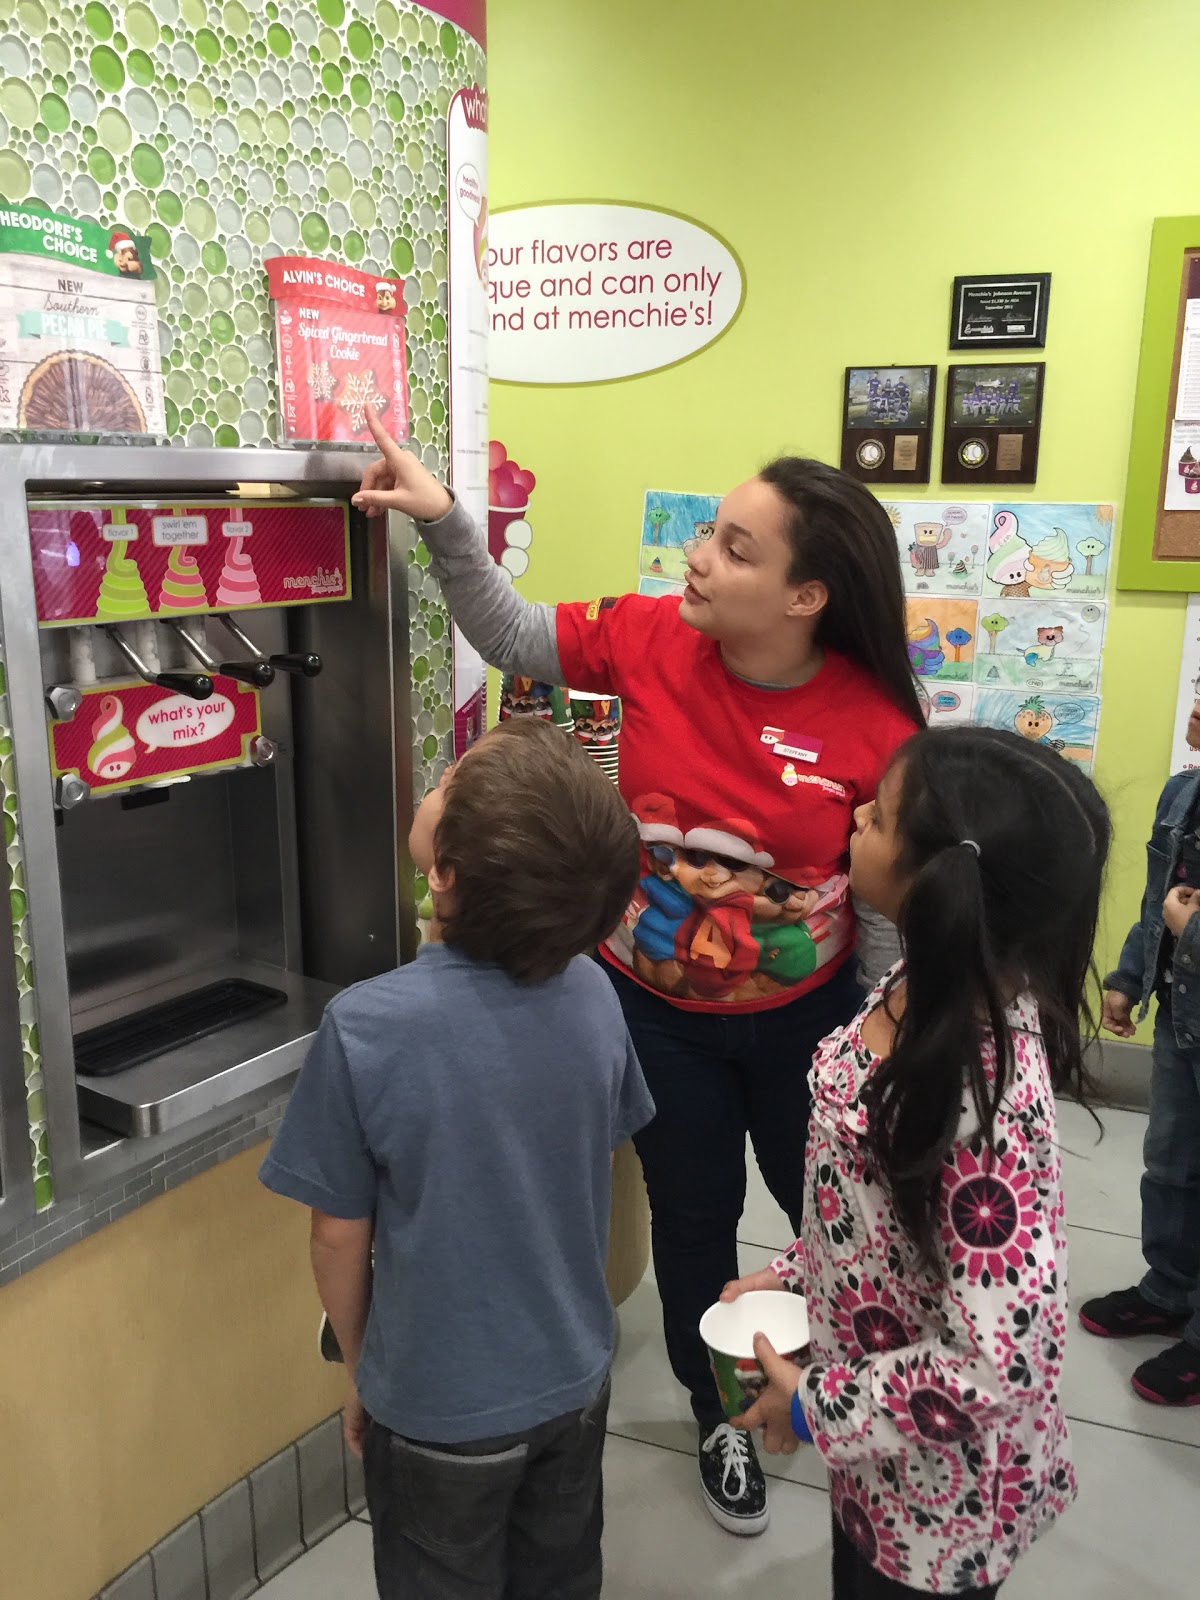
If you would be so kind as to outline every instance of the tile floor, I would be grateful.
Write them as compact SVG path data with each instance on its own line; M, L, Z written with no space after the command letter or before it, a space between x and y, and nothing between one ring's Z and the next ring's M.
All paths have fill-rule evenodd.
M802 1450L783 1466L767 1458L768 1469L779 1479L772 1491L772 1525L763 1537L742 1542L725 1534L710 1521L697 1496L693 1425L663 1357L654 1282L649 1276L623 1308L606 1458L606 1600L692 1600L751 1594L755 1600L823 1600L828 1594L828 1508L822 1467L812 1450ZM1081 1498L1066 1519L1027 1557L1004 1591L1013 1600L1169 1600L1194 1592L1200 1483L1200 1408L1174 1412L1148 1406L1129 1389L1128 1372L1154 1344L1110 1345L1076 1332L1068 1351L1065 1389L1081 1483ZM1075 1106L1062 1109L1074 1302L1139 1278L1138 1187L1143 1117L1125 1112L1104 1112L1105 1137L1098 1146L1090 1119ZM369 1526L359 1520L344 1526L265 1587L261 1600L374 1600ZM789 1240L787 1225L753 1169L741 1233L744 1269L764 1264Z

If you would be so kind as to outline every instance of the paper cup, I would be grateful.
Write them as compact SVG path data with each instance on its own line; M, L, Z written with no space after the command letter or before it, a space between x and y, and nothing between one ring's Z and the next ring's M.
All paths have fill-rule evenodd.
M708 1351L710 1364L726 1416L732 1420L753 1407L766 1384L766 1377L754 1354L753 1341L756 1331L765 1334L777 1352L800 1367L808 1358L809 1330L806 1302L802 1296L788 1292L767 1290L747 1292L731 1303L718 1302L709 1308L701 1319L699 1330Z
M568 691L570 707L576 738L594 753L607 752L617 753L621 719L620 701L615 697L573 688Z

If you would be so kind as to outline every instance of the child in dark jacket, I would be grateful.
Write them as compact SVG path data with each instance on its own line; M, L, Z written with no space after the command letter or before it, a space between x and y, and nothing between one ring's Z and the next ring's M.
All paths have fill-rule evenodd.
M1123 1039L1134 1033L1133 1007L1142 1021L1153 997L1158 1001L1152 1058L1149 1123L1145 1142L1142 1186L1142 1248L1148 1271L1139 1284L1085 1303L1079 1315L1083 1328L1100 1337L1117 1338L1149 1334L1178 1335L1178 1341L1141 1364L1132 1375L1133 1388L1145 1399L1161 1405L1200 1405L1200 919L1200 770L1172 777L1161 794L1148 851L1148 871L1140 918L1129 934L1116 970L1107 979L1102 1024ZM1187 738L1192 748L1200 749L1200 698L1190 717Z

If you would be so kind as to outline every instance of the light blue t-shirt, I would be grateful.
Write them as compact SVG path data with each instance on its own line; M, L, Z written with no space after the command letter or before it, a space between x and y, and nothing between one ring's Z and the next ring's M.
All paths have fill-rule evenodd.
M611 1193L611 1152L651 1119L654 1109L612 986L597 963L581 956L544 984L523 985L447 946L426 945L413 963L345 991L330 1003L259 1176L267 1188L343 1219L375 1217L375 1273L371 1308L356 1379L363 1405L379 1423L412 1439L454 1444L519 1432L590 1403L611 1363L614 1322L605 1276Z

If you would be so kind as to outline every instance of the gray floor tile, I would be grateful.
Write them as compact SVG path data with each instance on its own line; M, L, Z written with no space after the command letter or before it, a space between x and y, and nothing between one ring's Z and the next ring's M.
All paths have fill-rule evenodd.
M829 1505L827 1497L798 1485L779 1483L772 1489L770 1526L762 1537L741 1540L722 1531L704 1511L693 1464L670 1452L610 1437L605 1458L606 1519L604 1600L721 1600L753 1596L753 1600L829 1600Z
M340 1600L377 1600L372 1558L371 1533L369 1527L353 1519L283 1571L260 1590L256 1600Z
M1103 1128L1102 1140L1089 1114L1076 1104L1065 1102L1058 1107L1059 1138L1063 1153L1064 1186L1069 1223L1137 1238L1140 1234L1140 1202L1141 1152L1147 1117L1135 1112L1097 1109Z
M1023 1560L1002 1592L1006 1600L1170 1600L1195 1593L1197 1544L1195 1528L1200 1496L1200 1451L1167 1441L1124 1435L1087 1424L1075 1424L1072 1431L1080 1488L1079 1499L1061 1521Z

